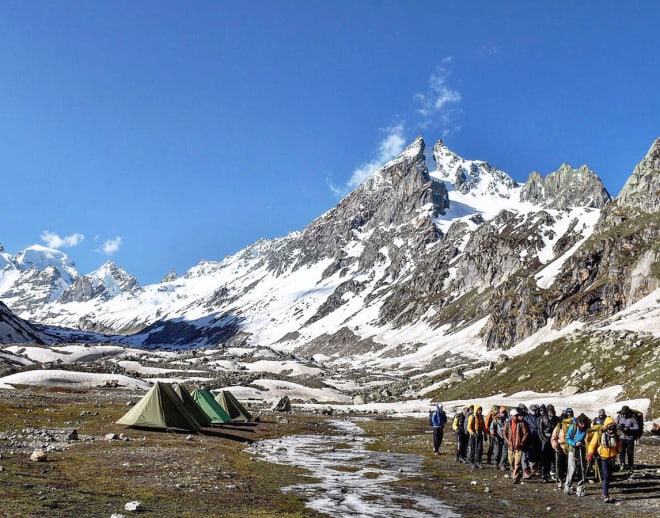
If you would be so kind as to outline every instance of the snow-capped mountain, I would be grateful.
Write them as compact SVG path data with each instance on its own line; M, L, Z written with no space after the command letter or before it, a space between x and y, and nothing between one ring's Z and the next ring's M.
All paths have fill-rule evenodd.
M510 349L543 330L557 332L584 321L604 320L659 288L658 254L658 139L624 188L625 196L613 202L598 177L585 166L575 169L565 164L544 178L534 172L523 185L486 162L461 158L439 141L432 150L437 169L429 171L426 165L424 140L420 137L331 209L302 230L277 239L259 241L220 262L203 261L180 277L170 274L160 283L139 288L134 278L110 262L85 277L52 263L74 265L41 249L45 261L0 255L0 298L19 316L37 323L126 336L123 342L146 347L188 347L198 345L266 346L307 356L322 355L339 364L351 356L366 364L385 366L413 362L433 365L450 353ZM642 230L622 215L632 205L645 224ZM622 241L609 237L612 231L627 238Z

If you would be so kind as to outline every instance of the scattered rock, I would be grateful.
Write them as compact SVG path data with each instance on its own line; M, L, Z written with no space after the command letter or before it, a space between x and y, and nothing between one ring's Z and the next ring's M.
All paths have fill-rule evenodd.
M281 412L290 412L291 410L291 403L289 397L285 395L281 398L279 400L272 408L272 411Z
M75 441L79 440L77 429L73 429L67 436L67 440L71 440Z
M116 434L112 433L109 433L105 435L105 439L110 441L115 440L118 438Z
M141 511L145 509L143 504L139 501L133 501L125 504L124 508L128 511Z
M47 459L47 455L45 451L41 450L35 450L30 456L30 460L34 462L45 462Z

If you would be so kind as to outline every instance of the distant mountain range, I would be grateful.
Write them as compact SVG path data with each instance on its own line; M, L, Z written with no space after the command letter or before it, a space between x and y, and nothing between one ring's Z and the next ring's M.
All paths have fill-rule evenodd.
M382 367L415 362L439 366L448 355L511 348L545 329L559 331L581 323L603 321L657 291L660 285L660 139L656 140L630 176L620 194L613 200L596 174L585 166L574 169L566 164L544 178L534 171L523 185L486 162L461 158L439 141L432 148L435 170L427 168L424 140L420 137L331 209L302 230L277 239L259 241L220 262L203 261L180 277L170 274L158 284L143 286L114 262L82 276L63 252L34 245L13 256L0 247L0 342L108 340L140 347L185 349L200 346L263 346L340 365L349 362Z

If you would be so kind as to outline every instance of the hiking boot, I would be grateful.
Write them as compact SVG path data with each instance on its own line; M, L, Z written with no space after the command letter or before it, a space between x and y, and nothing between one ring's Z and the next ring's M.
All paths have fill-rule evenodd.
M484 469L483 465L479 463L475 464L475 466L479 469Z
M569 495L574 493L574 489L571 487L565 487L564 490L564 494L565 494Z
M608 496L604 496L603 499L604 503L609 504L609 503L613 503L613 499Z

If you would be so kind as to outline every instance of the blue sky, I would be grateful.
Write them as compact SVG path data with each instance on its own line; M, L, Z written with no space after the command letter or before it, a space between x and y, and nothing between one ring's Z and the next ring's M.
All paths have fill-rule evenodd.
M2 211L0 241L10 254L36 243L54 246L67 253L85 274L111 259L137 277L141 284L157 282L172 269L182 274L201 260L220 260L261 238L274 238L302 228L333 206L376 164L386 160L421 133L430 148L438 138L464 158L486 160L523 182L533 169L545 175L567 162L575 168L587 162L614 196L660 132L659 1L497 2L296 0L236 2L222 1L6 1L0 2L0 162Z

